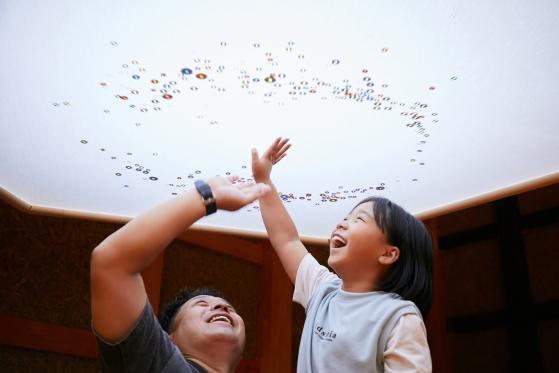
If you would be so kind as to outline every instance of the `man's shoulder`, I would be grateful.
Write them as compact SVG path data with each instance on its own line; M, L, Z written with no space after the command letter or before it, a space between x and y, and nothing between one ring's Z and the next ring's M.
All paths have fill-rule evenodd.
M177 346L173 343L168 335L161 327L150 304L146 301L146 305L136 325L125 338L117 343L108 343L96 334L101 363L104 372L119 372L123 371L146 372L159 372L166 373L177 372L202 373L206 371L185 359Z

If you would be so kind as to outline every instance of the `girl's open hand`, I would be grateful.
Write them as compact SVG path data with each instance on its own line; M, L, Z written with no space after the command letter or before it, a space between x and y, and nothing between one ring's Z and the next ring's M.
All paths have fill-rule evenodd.
M267 183L270 179L271 170L273 165L280 161L285 156L287 151L291 146L287 138L278 137L264 153L261 157L258 156L258 152L254 147L252 150L252 168L253 176L256 182Z

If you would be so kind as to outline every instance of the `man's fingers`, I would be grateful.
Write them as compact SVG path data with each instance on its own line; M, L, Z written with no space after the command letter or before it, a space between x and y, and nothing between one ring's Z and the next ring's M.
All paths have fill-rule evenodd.
M240 177L237 175L231 175L233 176L228 176L227 179L228 180L232 183L236 182Z
M249 181L239 184L238 187L240 189L246 189L250 187L251 187L256 184L254 181Z

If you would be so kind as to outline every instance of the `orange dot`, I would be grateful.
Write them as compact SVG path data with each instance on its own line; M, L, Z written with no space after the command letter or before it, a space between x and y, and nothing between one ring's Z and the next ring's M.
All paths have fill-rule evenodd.
M119 96L121 98L119 99L126 100L129 98L126 96L121 96L123 95Z
M162 97L165 99L172 99L173 96L169 94L164 94Z
M196 77L199 79L206 79L207 77L207 75L202 73L198 73L200 74L196 74Z

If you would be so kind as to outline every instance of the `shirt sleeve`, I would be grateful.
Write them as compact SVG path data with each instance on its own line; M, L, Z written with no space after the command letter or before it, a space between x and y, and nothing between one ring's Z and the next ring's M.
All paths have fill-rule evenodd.
M159 372L163 370L173 354L176 353L176 348L165 331L161 327L154 314L150 304L146 301L146 305L136 325L127 337L117 343L112 343L105 341L92 329L96 337L99 349L100 361L104 372Z
M313 293L322 283L336 280L340 278L330 271L324 266L320 265L310 253L304 256L300 263L297 271L293 299L296 302L302 305L306 309L308 303Z
M405 314L397 322L388 339L386 348L384 352L384 365L386 373L407 372L432 372L432 367L431 358L426 333L425 325L419 316L415 314Z

